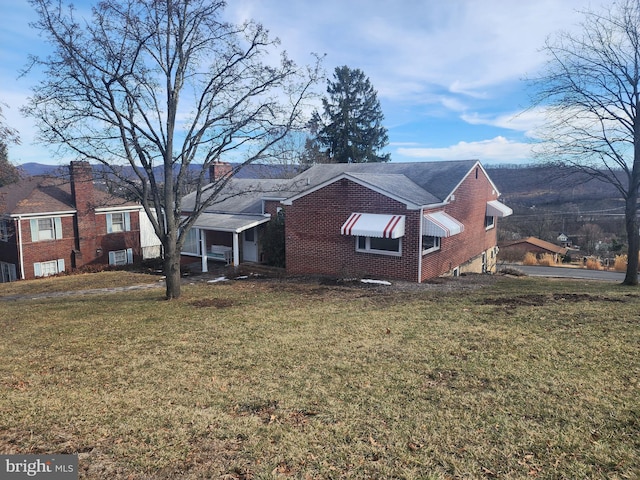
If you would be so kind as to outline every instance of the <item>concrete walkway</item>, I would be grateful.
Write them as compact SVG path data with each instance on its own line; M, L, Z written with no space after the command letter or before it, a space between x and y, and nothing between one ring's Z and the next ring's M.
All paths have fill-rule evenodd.
M35 299L57 298L61 297L76 296L102 294L107 294L130 291L151 289L156 288L165 288L164 282L156 282L158 283L108 288L91 289L67 291L52 292L28 294L23 294L0 296L0 301L11 301Z

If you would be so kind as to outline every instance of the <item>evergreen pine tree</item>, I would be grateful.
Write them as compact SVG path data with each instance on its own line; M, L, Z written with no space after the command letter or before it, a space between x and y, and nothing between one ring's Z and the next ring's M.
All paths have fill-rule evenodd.
M369 80L361 70L342 66L335 69L333 81L329 80L327 90L329 97L322 100L324 113L321 117L316 111L312 123L316 122L320 125L316 140L326 149L328 160L333 163L352 163L385 162L390 160L390 153L381 154L380 150L388 144L388 137L386 129L382 124L383 116L376 92Z

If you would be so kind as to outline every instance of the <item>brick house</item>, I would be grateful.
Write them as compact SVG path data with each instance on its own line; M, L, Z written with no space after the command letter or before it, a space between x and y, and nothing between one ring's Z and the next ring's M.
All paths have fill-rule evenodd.
M0 188L0 282L48 276L89 265L121 265L132 263L140 254L140 220L141 206L110 195L95 188L91 165L87 162L70 162L68 178L40 176L27 178L17 183Z
M246 260L246 236L256 242L257 247L251 247L251 261L260 261L260 255L253 257L254 248L260 253L260 231L269 218L281 211L285 218L286 271L292 274L317 274L344 277L369 277L392 278L418 282L444 275L456 275L466 272L486 272L495 270L497 249L496 218L511 215L511 209L498 201L499 192L478 160L434 162L351 164L327 164L315 165L290 180L249 181L232 178L222 196L222 201L209 211L195 225L193 254L201 257L205 270L207 258L226 245L234 265ZM219 235L223 224L235 218L244 222L222 245L211 245L212 239L224 241Z
M479 161L465 161L326 165L317 165L300 175L307 177L309 186L298 194L285 200L286 258L287 271L296 274L312 273L348 277L378 277L420 282L443 275L456 275L467 272L486 272L495 270L497 249L496 218L510 215L513 211L497 200L500 194Z
M523 260L527 253L531 253L535 254L537 258L541 258L545 253L551 255L556 263L560 262L567 254L569 250L566 246L560 246L535 237L530 237L505 244L501 246L501 256L510 260L519 261Z

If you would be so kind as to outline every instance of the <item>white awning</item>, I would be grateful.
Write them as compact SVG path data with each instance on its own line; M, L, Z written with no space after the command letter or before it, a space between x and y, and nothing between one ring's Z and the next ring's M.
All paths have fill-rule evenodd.
M442 211L429 213L424 215L423 230L423 235L439 237L449 237L461 233L464 229L464 225L449 215Z
M359 213L353 213L341 227L341 235L364 236L382 238L399 238L405 235L405 216L400 215L367 214Z
M491 201L487 202L486 213L487 216L504 217L512 215L513 210L509 207L496 200Z

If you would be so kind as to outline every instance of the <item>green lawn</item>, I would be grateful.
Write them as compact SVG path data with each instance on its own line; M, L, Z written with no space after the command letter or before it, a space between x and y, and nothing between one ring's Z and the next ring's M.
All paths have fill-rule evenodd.
M166 479L365 478L640 479L640 361L639 356L640 290L607 283L505 278L477 290L435 289L399 292L368 288L273 281L243 281L185 286L181 300L166 302L161 288L114 294L0 302L0 453L80 453L81 479ZM0 297L8 293L0 284Z

